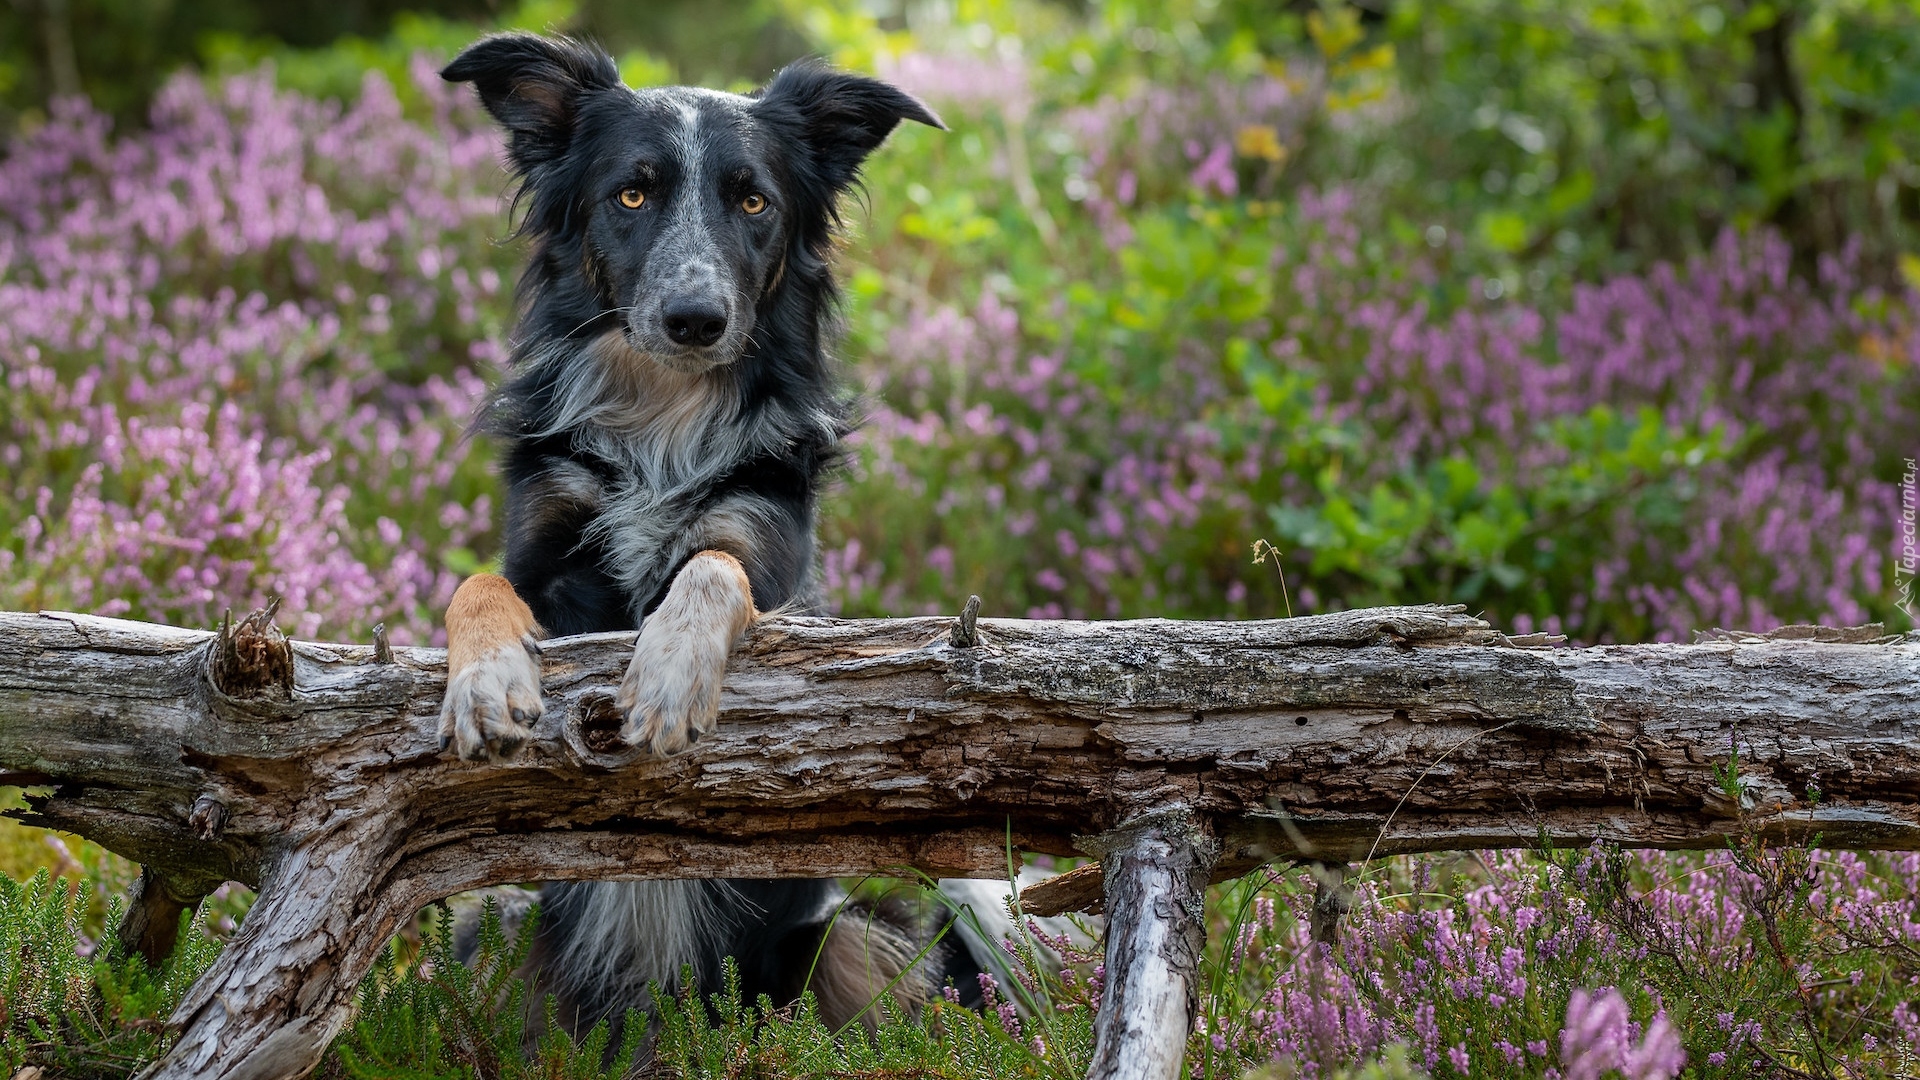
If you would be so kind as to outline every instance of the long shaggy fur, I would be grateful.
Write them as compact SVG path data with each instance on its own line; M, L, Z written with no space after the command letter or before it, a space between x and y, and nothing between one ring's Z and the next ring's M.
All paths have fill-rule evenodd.
M940 126L926 106L889 85L808 63L787 68L752 96L686 88L628 89L601 50L566 39L511 33L476 42L442 72L448 80L473 82L483 104L506 130L520 231L533 249L520 285L511 374L478 421L497 441L508 491L503 574L547 635L643 629L633 680L646 680L646 647L645 625L693 558L720 556L713 581L744 571L753 609L816 609L814 522L817 491L854 419L826 350L837 295L829 261L840 196L856 183L860 164L903 119ZM881 986L908 1000L927 992L932 977L903 974L926 938L919 926L852 904L832 881L737 881L550 884L534 957L539 989L559 995L565 1020L579 1027L645 1005L648 983L673 987L690 966L702 991L715 990L722 956L737 957L747 1001L764 992L782 1003L813 987L831 1024L862 1017ZM675 626L709 606L674 607Z

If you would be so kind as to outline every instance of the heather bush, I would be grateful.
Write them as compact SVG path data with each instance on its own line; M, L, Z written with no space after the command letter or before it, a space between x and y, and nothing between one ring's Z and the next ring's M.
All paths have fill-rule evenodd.
M1768 25L1692 6L1670 41L1655 8L1590 0L1555 17L1520 2L1403 6L1378 25L1331 3L1305 15L1232 1L1074 9L990 0L909 7L885 26L861 8L784 1L778 8L827 52L925 94L953 130L901 130L867 170L868 198L849 209L845 356L869 418L822 516L822 569L836 610L853 616L951 610L977 592L991 615L1261 617L1377 603L1464 602L1505 630L1556 630L1586 641L1676 640L1707 626L1908 621L1891 572L1902 460L1920 454L1920 295L1899 273L1915 126L1875 58L1911 45L1911 13L1882 3L1813 4L1799 56L1810 85L1795 165L1778 108L1724 96L1714 64L1753 65ZM445 46L459 29L423 20L389 41L302 54L225 41L221 76L169 82L145 128L117 130L89 106L64 101L0 159L0 608L64 607L202 626L275 595L298 634L358 637L383 620L401 641L431 642L451 587L495 552L487 447L462 432L504 349L514 264L495 135L412 45ZM1216 891L1196 1076L1897 1077L1920 1050L1920 865L1907 857L1821 853L1807 841L1706 854L1500 853L1369 863L1337 944L1310 941L1306 872L1271 873ZM203 916L185 959L157 975L95 952L127 865L11 827L0 833L0 865L21 878L47 863L83 889L40 883L0 892L1 975L0 1060L110 1071L161 1048L153 1020L246 905L234 889ZM801 1075L1067 1075L1082 1067L1104 972L1090 955L1053 974L1013 945L1022 975L983 1015L945 1007L842 1043L807 1010L685 999L666 1009L662 1055L685 1075L725 1075L743 1060ZM511 943L496 938L479 974L458 971L397 946L327 1068L337 1075L513 1069ZM604 1046L536 1035L539 1075L596 1075ZM667 67L635 54L629 79L659 79ZM565 8L526 7L538 23L565 23Z
M160 1053L168 1041L158 1022L183 996L195 977L211 963L219 947L208 933L184 933L181 946L161 971L153 971L137 958L119 957L97 947L84 928L90 882L58 880L43 869L24 882L0 874L0 1066L13 1076L29 1064L63 1077L123 1077ZM116 919L125 901L116 899L108 915Z
M416 91L433 104L422 116L403 116L390 86L374 75L347 107L277 90L266 71L208 84L180 78L156 102L150 131L115 139L105 118L74 102L62 103L46 126L13 142L0 170L0 368L4 368L4 476L0 476L0 606L65 607L201 626L277 594L299 633L358 634L382 620L408 640L427 641L460 571L471 569L491 519L485 461L461 437L504 328L511 254L490 242L501 233L495 139L423 60L415 65Z
M1270 872L1212 891L1199 1023L1187 1050L1193 1077L1343 1078L1374 1077L1715 1080L1762 1076L1901 1077L1920 1050L1920 857L1867 856L1746 840L1721 853L1509 852L1379 860L1360 868L1353 906L1330 945L1311 940L1312 871ZM1029 938L1005 943L1019 985L984 982L989 1008L975 1013L942 998L917 1018L891 1013L875 1034L827 1029L809 1000L787 1009L740 1000L736 985L705 1001L687 995L663 1005L654 1068L676 1076L782 1075L854 1078L1083 1076L1105 976L1099 958L1032 926ZM454 958L446 919L430 919L423 945L397 941L364 986L358 1016L330 1056L322 1075L621 1076L604 1026L576 1045L560 1035L513 974L530 938L507 939L489 922L472 971ZM79 888L42 877L23 885L0 879L0 1053L10 1065L59 1063L89 1075L117 1075L165 1047L155 1022L213 956L215 930L202 920L162 974L94 947ZM631 1024L618 1061L633 1061L640 1024ZM1042 944L1065 956L1065 967L1039 959Z
M1240 883L1215 903L1206 1021L1188 1055L1207 1075L1231 1076L1253 1063L1279 1059L1292 1077L1325 1077L1403 1045L1414 1064L1431 1076L1674 1077L1717 1078L1764 1076L1897 1076L1920 1052L1920 1015L1912 1005L1920 984L1920 861L1909 855L1867 856L1746 840L1719 854L1626 853L1608 848L1537 855L1494 851L1459 857L1382 860L1363 872L1337 942L1318 944L1308 934L1315 879L1306 871Z
M873 200L849 349L875 400L858 469L828 526L828 581L848 614L940 609L972 590L1012 613L1076 616L1280 614L1279 581L1249 564L1254 540L1273 539L1306 609L1438 599L1466 603L1508 626L1561 630L1586 641L1676 639L1706 626L1901 620L1890 570L1904 434L1920 428L1920 348L1912 289L1874 285L1851 250L1821 258L1809 280L1777 233L1729 231L1683 262L1522 296L1469 271L1479 261L1458 222L1410 228L1361 180L1316 189L1285 172L1288 160L1342 142L1341 122L1378 124L1397 98L1368 85L1381 61L1322 23L1318 67L1277 75L1272 64L1151 83L1118 79L1087 101L1090 78L1072 65L1141 30L1096 26L1028 58L1018 37L982 34L983 52L896 57L882 68L960 118L953 133L908 132L868 170Z

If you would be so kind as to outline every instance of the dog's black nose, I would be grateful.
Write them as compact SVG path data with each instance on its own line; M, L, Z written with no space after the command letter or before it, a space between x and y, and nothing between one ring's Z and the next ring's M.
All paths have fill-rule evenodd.
M727 327L726 313L718 304L703 298L669 302L663 313L663 324L669 338L680 345L696 344L701 347L711 346L723 336Z

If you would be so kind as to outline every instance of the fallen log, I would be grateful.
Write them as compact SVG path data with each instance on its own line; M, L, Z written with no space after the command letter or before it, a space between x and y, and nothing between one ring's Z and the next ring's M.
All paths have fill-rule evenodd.
M1454 608L1381 608L1265 623L767 619L753 627L729 671L719 731L682 758L647 760L617 744L613 694L631 652L631 633L549 641L543 661L547 713L516 759L499 763L461 762L436 750L445 656L440 650L287 641L259 614L216 634L62 613L0 614L0 783L32 788L22 821L79 833L143 865L141 896L122 936L151 952L167 949L179 911L228 878L261 890L252 914L172 1018L182 1035L153 1076L283 1077L310 1070L349 1014L354 991L387 937L422 905L462 890L509 882L596 877L829 876L911 868L937 876L1004 875L1008 851L1104 856L1111 881L1079 875L1080 899L1103 894L1111 913L1159 911L1157 928L1133 922L1109 936L1109 977L1143 954L1148 981L1100 1017L1099 1059L1125 1062L1172 1027L1132 1021L1189 1002L1192 926L1174 912L1208 876L1236 875L1273 858L1340 864L1393 853L1608 840L1634 847L1715 847L1739 829L1858 848L1920 849L1920 635L1801 631L1783 638L1730 635L1696 644L1554 649L1538 638L1506 638ZM1190 831L1145 828L1173 813Z

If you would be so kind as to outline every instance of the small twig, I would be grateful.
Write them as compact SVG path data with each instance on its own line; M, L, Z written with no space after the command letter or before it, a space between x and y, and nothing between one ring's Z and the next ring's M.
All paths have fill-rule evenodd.
M372 630L374 657L375 663L386 664L394 663L394 657L384 623L376 623Z

